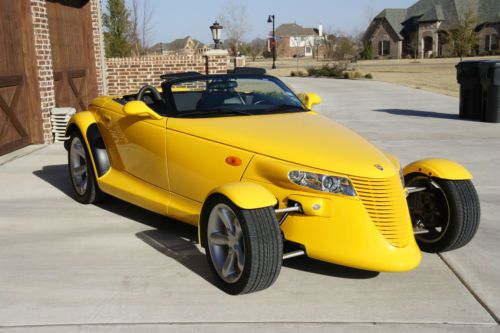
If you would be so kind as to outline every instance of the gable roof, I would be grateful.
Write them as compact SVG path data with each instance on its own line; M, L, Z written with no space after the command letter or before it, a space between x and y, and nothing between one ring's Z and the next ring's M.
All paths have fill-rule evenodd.
M385 19L400 39L404 39L401 33L403 27L402 23L404 22L407 15L407 9L392 8L390 9L385 9L376 16L375 20Z
M305 28L295 23L285 23L287 24L282 24L276 28L275 33L276 36L284 37L295 36L316 36L317 34L314 30L313 28Z

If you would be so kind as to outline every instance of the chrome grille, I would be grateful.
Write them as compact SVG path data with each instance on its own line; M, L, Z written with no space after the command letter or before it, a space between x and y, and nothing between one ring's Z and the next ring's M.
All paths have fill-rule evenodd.
M411 222L405 196L399 176L385 179L370 179L350 176L356 191L362 201L367 212L378 230L390 244L396 247L405 247L408 243L408 239L411 229Z

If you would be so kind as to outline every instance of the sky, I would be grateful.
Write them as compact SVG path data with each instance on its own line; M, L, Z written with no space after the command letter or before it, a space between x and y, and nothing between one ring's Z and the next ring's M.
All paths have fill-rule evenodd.
M158 42L169 42L175 39L190 36L204 43L213 43L209 27L218 17L226 14L225 10L230 3L245 6L248 14L247 20L250 30L243 38L248 41L257 37L265 38L272 29L267 20L269 14L275 14L276 27L284 23L296 23L304 27L316 27L323 23L324 31L331 33L341 31L350 34L362 31L366 28L369 16L375 16L385 8L407 8L417 0L284 0L249 0L245 1L237 0L136 0L140 3L145 1L153 9L152 26L149 41L150 46ZM129 7L132 0L125 0ZM106 7L107 1L103 0L103 6ZM224 39L224 30L222 30L222 39Z

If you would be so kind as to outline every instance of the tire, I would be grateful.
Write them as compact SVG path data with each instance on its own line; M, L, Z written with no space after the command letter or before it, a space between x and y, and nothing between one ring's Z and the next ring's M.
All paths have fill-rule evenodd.
M470 180L446 180L434 178L430 178L420 174L412 174L407 176L406 183L408 187L426 187L426 190L410 194L407 199L414 228L423 229L424 233L415 235L418 244L422 251L433 253L451 251L462 247L469 243L474 236L478 228L480 220L480 204L476 190Z
M280 227L272 207L247 210L241 209L224 196L216 194L207 200L204 236L206 240L206 256L210 267L217 280L218 286L228 294L235 295L250 293L265 289L274 283L280 272L283 253L283 244Z
M91 158L82 135L79 131L73 131L70 137L70 142L68 152L68 168L72 186L77 201L84 204L89 204L101 202L105 199L105 195L98 187L93 167L92 166Z

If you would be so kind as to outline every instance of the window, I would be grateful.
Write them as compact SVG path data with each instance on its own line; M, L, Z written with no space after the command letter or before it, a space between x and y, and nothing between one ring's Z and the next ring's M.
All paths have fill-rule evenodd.
M491 51L498 50L499 48L499 39L497 35L490 34L485 37L485 51Z
M382 41L379 41L379 55L381 56L385 56L390 55L390 41L386 40Z

